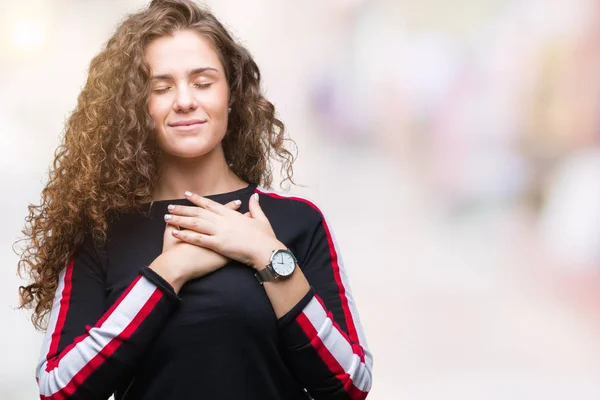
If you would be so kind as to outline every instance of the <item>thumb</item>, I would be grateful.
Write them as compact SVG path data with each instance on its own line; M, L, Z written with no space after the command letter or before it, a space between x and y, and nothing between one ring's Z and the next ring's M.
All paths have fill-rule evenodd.
M261 220L268 220L261 208L259 202L259 195L258 193L254 193L251 197L249 201L249 208L250 216L253 218Z

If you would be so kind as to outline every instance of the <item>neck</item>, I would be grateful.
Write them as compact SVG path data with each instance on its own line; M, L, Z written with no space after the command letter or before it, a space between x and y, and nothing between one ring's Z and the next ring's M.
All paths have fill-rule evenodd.
M248 185L233 173L226 162L222 148L219 146L209 153L197 158L183 158L175 157L164 154L159 161L160 165L159 170L160 178L153 192L152 201L164 200L183 198L185 190L204 196L238 190Z

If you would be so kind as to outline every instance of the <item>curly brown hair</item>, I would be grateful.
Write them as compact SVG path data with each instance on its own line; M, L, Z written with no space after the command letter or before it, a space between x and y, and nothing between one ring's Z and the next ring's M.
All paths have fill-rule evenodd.
M249 51L235 41L227 30L212 13L189 0L154 0L145 10L127 16L99 54L91 62L86 83L78 98L77 106L66 122L63 140L56 152L47 183L42 191L39 205L30 204L23 231L25 244L18 266L19 274L29 276L30 284L19 288L21 308L33 309L32 322L37 329L45 330L46 317L51 307L60 272L64 269L87 233L98 243L105 241L110 215L115 212L138 209L150 197L158 178L157 169L159 150L154 139L154 125L148 110L151 71L144 55L146 47L155 39L182 30L193 30L207 38L217 52L224 67L230 90L232 109L229 116L228 130L222 142L226 160L233 172L245 181L270 187L272 182L272 167L274 162L280 162L282 182L292 182L294 155L285 147L286 143L296 144L284 136L284 124L276 118L274 105L261 94L260 72Z

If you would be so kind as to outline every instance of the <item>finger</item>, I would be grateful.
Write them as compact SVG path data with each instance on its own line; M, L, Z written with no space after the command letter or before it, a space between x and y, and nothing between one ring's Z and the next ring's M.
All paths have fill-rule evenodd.
M163 238L163 251L165 251L169 249L176 244L176 243L180 241L175 237L172 235L172 231L176 228L174 226L167 224L166 225L165 230Z
M170 214L175 215L186 217L192 217L199 218L213 222L219 217L216 214L210 211L197 206L170 205L167 208Z
M228 213L232 211L220 203L219 203L205 197L186 191L185 194L186 198L196 205L206 210L209 210L219 215L223 215Z
M200 233L211 235L215 234L215 224L212 222L201 218L195 217L188 217L169 214L164 215L165 222L168 224L175 227L184 228Z
M259 195L258 193L254 193L251 197L249 203L249 211L252 218L263 220L268 220L261 208L259 202Z
M166 224L165 226L164 239L168 239L167 238L172 240L171 234L173 229L177 229L178 228L174 225L172 225Z
M227 208L233 210L237 210L241 205L241 200L235 200L223 205Z
M206 248L210 249L214 249L216 245L216 239L212 236L199 233L194 231L188 230L181 231L176 229L175 228L172 232L173 237L187 243Z
M251 217L251 215L249 211L245 213L242 215L246 217Z
M198 217L209 220L214 222L214 217L215 213L198 206L171 205L168 205L168 209L171 214L179 215L181 216ZM237 210L241 204L241 200L234 200L224 205L224 207L233 210Z

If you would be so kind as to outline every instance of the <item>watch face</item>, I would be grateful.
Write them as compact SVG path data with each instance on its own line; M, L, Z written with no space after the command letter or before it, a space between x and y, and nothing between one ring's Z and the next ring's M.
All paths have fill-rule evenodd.
M283 277L286 277L292 274L296 266L296 261L292 254L288 251L280 250L273 255L271 264L274 271L279 275Z

